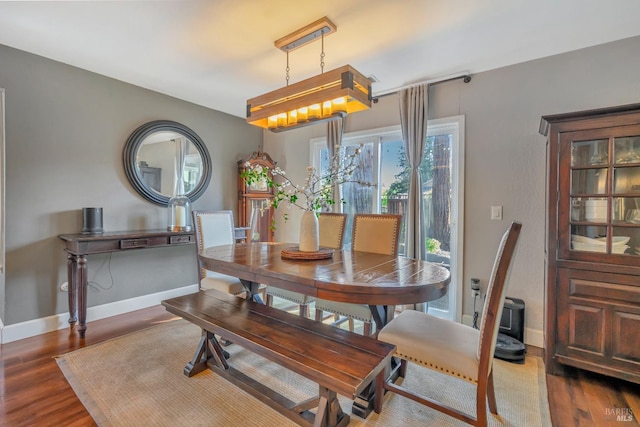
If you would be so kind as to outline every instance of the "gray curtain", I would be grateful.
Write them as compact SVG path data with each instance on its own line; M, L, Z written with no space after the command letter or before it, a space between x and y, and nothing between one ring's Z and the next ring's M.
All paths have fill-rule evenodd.
M328 156L330 163L334 158L338 159L339 154L337 149L335 148L341 146L344 129L344 120L341 116L327 123L327 136ZM335 202L333 208L333 212L339 213L343 212L343 207L341 202L342 196L341 189L339 184L334 184L333 189L333 198Z
M423 259L426 252L423 225L423 204L420 172L419 167L424 155L425 143L427 133L428 103L428 85L421 85L408 88L399 92L400 120L404 147L408 165L411 169L411 174L407 210L405 214L405 256L416 259Z

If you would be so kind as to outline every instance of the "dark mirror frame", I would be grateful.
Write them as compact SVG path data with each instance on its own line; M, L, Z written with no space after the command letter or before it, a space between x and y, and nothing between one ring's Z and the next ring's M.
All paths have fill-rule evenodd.
M163 206L167 206L170 198L159 193L148 186L141 175L136 163L138 150L145 139L150 135L159 131L170 131L178 133L186 137L195 145L202 159L202 175L200 181L193 190L185 194L191 202L197 200L204 192L208 186L211 178L211 159L208 151L205 145L201 139L196 133L186 126L177 122L166 120L158 120L143 124L132 133L125 144L123 155L125 173L129 181L139 194L147 200L157 205Z

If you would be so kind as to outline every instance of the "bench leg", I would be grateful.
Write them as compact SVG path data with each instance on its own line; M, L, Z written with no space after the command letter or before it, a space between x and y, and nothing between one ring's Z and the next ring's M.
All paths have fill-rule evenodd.
M377 376L375 382L374 410L377 414L381 414L383 404L383 400L385 392L384 386L386 379L387 372L383 368Z
M375 403L375 390L376 386L375 380L367 386L360 395L355 398L352 407L352 414L360 417L366 419L374 409ZM380 330L393 319L395 306L390 305L386 306L380 305L369 305L372 316L376 326L376 331L374 335L376 337ZM391 363L391 369L388 373L387 381L394 381L398 378L399 365L393 357Z
M183 372L187 377L191 377L203 371L208 368L208 363L212 363L221 368L222 369L228 369L229 367L226 361L225 352L215 337L213 333L202 329L202 335L199 343L196 349L194 356L184 369Z
M330 390L321 386L319 388L319 402L314 423L314 427L321 427L346 426L349 424L350 418L348 414L343 413L338 400L336 392Z

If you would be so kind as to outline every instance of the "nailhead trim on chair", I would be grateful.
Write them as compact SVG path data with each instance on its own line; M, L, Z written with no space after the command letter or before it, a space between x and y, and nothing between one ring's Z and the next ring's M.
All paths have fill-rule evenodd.
M396 351L394 355L401 358L423 366L446 373L452 376L457 376L457 377L465 380L477 385L478 381L461 374L457 373L428 362L423 361L401 353Z
M357 317L353 316L353 314L341 312L333 311L333 309L332 308L331 313L343 316L350 317L354 319L359 320L365 322L371 322L372 320L372 318L368 318L366 319L361 317ZM322 309L322 307L320 306L316 306L316 308L318 308ZM328 311L330 310L326 310L324 311Z
M275 291L274 289L267 286L267 289L266 294L269 295L284 299L297 304L303 305L307 305L313 301L313 300L310 296L307 301L304 301L300 299L293 296L286 296L282 295L277 292L277 288Z
M368 221L381 222L392 222L394 227L393 228L393 239L391 243L392 252L385 254L393 255L397 255L398 247L398 229L400 220L396 220L392 217L396 216L392 214L387 215L385 214L358 214L359 217L366 217ZM357 220L354 224L352 241L352 245L356 241L357 231L358 231L357 224L358 226Z
M333 212L326 213L322 212L318 217L318 220L320 224L320 229L322 229L322 224L331 225L335 225L337 222L338 226L336 236L338 240L329 244L329 242L325 242L320 246L325 246L334 249L341 250L343 246L344 234L347 215L340 213L331 213ZM322 232L319 234L321 235L320 239L322 242Z

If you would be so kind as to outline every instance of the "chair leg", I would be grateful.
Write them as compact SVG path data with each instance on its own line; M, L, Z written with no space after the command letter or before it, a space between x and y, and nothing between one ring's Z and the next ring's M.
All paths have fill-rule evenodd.
M332 317L335 319L333 325L334 326L336 326L341 319L340 319L339 315L331 313L325 316L325 311L321 309L317 308L315 308L315 320L321 322L323 322L328 319Z
M299 315L302 317L307 317L308 313L308 304L299 304Z
M371 322L364 322L363 327L363 335L366 336L371 336L372 332L372 326Z
M491 412L491 413L496 415L498 414L497 410L497 406L494 389L493 375L493 371L492 370L488 377L487 388L487 396L489 408Z
M401 359L400 363L401 363L399 374L400 377L405 378L406 376L408 362L405 359Z
M349 331L352 332L354 331L354 319L350 317L348 319Z

